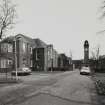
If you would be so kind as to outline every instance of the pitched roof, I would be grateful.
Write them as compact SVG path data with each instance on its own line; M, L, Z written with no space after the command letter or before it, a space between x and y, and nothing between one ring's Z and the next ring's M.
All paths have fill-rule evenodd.
M16 36L11 36L7 37L0 42L0 43L4 43L4 42L8 43L12 43L15 37Z
M37 48L43 48L47 47L47 44L38 38L33 40L35 41L35 43Z
M12 43L14 39L14 38L18 38L22 37L23 38L35 48L46 48L47 46L47 44L38 38L34 39L31 38L22 34L18 34L15 36L10 36L2 40L0 43L9 42L11 42Z
M20 36L25 38L28 42L34 46L35 46L35 43L33 39L25 35L21 34L17 34L16 37L19 37Z

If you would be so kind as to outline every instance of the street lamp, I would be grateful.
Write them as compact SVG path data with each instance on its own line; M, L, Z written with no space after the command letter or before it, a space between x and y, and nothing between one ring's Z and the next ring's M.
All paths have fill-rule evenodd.
M51 73L53 70L53 45L49 46L51 47Z
M16 44L16 38L14 38L14 54L15 66L16 76L16 80L18 80L18 76L17 69L17 57Z

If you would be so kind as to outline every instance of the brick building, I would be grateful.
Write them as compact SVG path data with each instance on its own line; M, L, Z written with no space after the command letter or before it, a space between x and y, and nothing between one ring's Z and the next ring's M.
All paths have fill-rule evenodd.
M58 66L57 62L58 58L58 54L57 53L53 47L53 45L48 45L43 42L39 39L35 39L35 40L37 47L33 49L33 70L42 71L42 70L46 71L50 69L49 68L53 67L57 67Z
M58 67L65 70L65 69L69 69L71 62L70 61L70 57L68 57L63 53L61 54L59 54L58 61Z
M48 69L55 68L59 67L58 66L58 58L59 54L58 53L54 48L52 44L51 44L47 46L47 53L48 51L47 56L47 61L48 59L47 64Z
M28 67L32 67L32 50L34 46L35 48L35 44L33 40L32 39L21 34L19 34L15 36L11 36L6 38L2 41L0 43L0 68L2 69L9 68L11 69L12 68L13 70L15 62L14 57L14 51L16 51L17 61L17 68ZM14 43L15 44L14 40L15 42L16 40L16 49L15 47Z
M15 56L14 52L16 52L17 60L17 68L27 67L32 68L33 68L34 71L43 71L43 70L45 71L49 69L52 65L52 61L53 61L53 65L55 68L58 64L57 63L58 55L54 48L53 49L53 45L47 45L46 43L39 39L33 39L28 37L21 34L19 34L15 36L11 36L6 38L0 42L0 66L1 70L7 69L14 70L15 61L14 54ZM15 45L16 42L16 47Z
M13 41L14 37L10 36L12 37L9 37L0 42L0 71L2 72L5 71L8 67L8 70L11 70L13 67L14 58L13 49Z
M43 71L47 70L46 67L47 69L46 64L46 58L47 60L46 56L47 50L46 52L47 44L42 41L39 39L34 39L36 46L33 50L33 70L36 71L41 71L45 70Z

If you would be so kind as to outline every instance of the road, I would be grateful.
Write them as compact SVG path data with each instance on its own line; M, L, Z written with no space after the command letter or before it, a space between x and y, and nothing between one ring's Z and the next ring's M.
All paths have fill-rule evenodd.
M100 103L98 103L98 99L95 88L94 83L91 78L91 76L80 75L78 70L74 70L76 71L69 71L61 73L54 73L56 74L51 73L47 74L48 73L34 75L27 77L28 76L20 78L24 80L22 83L4 87L0 89L0 97L1 103L0 105L100 105Z

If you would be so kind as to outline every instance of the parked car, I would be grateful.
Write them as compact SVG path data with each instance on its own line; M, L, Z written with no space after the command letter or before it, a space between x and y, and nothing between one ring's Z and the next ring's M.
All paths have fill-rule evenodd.
M87 67L85 66L80 69L80 74L85 75L90 75L91 73L90 67L88 65Z
M26 67L22 67L22 68L17 69L17 74L20 75L28 75L32 73L30 72L32 72L30 68ZM12 71L11 75L12 73L12 75L16 75L16 71Z

